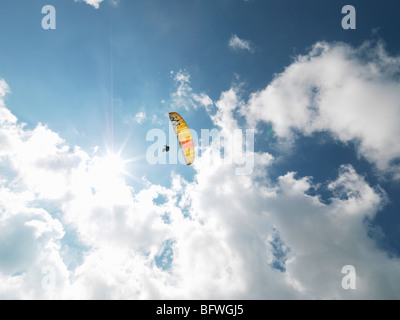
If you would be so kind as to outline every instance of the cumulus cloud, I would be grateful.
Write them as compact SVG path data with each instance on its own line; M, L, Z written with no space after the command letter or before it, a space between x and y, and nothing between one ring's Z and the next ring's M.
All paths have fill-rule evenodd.
M389 56L382 43L367 42L358 48L342 43L330 43L320 42L315 44L308 54L300 56L280 74L263 90L253 93L247 105L243 110L249 123L253 125L261 121L271 123L277 136L289 140L295 139L296 132L308 136L321 131L330 132L334 138L344 142L355 142L358 146L357 151L381 170L393 173L397 179L400 172L397 164L400 154L400 129L398 125L400 118L400 84L398 78L400 67L400 58Z
M240 38L235 34L230 38L229 43L229 47L234 50L246 50L252 52L254 51L253 46L252 46L250 41L248 40L242 39Z
M395 295L398 289L385 274L387 270L400 269L399 260L386 257L384 267L377 262L386 254L377 249L373 240L368 237L368 227L365 223L365 218L373 218L385 202L385 197L380 190L372 187L348 164L339 169L337 179L328 184L333 196L329 204L322 203L318 196L308 196L308 191L315 186L309 177L297 177L293 171L279 177L277 183L261 185L255 182L255 176L236 176L233 166L215 162L211 169L205 159L200 159L196 164L196 180L187 187L192 219L202 221L202 227L191 233L196 235L195 242L198 259L190 257L189 248L194 245L185 236L186 242L177 241L174 247L174 254L184 250L188 268L196 270L198 279L189 279L197 289L196 297L259 298L324 298L369 297L377 298ZM234 90L230 90L222 95L216 104L219 109L218 123L227 130L238 125L231 115L240 102ZM341 268L349 263L361 271L358 290L350 294L341 288ZM277 233L286 250L286 257L275 254L271 244ZM273 267L274 261L279 260L286 272L282 272ZM256 162L256 166L268 166L273 159L268 162ZM215 279L202 277L204 273L215 275ZM201 266L200 259L208 260L207 266ZM375 279L366 280L372 273ZM182 267L177 260L175 268ZM208 227L218 232L208 232ZM371 290L376 286L380 292ZM199 288L207 289L202 293ZM209 284L203 287L199 283Z
M106 158L90 155L78 147L70 148L57 134L40 123L32 131L19 122L4 105L3 99L0 109L0 135L2 142L0 149L0 230L1 234L0 253L1 258L0 275L3 285L0 292L1 297L26 298L39 298L98 297L95 288L108 281L101 272L109 267L103 263L101 259L110 260L108 254L113 253L114 261L118 261L132 257L133 261L147 260L149 265L168 238L167 226L161 217L165 214L162 208L155 206L152 201L156 189L160 195L163 191L155 186L133 195L133 190L109 166ZM62 245L62 241L67 229L74 231L85 255L83 264L70 269ZM102 278L95 278L96 272L88 271L92 263L101 264L105 269L97 269ZM92 284L84 290L79 289L93 279ZM110 287L109 297L118 297ZM118 273L116 268L109 277ZM2 82L2 89L6 88L5 82ZM76 279L70 283L70 277ZM119 268L115 263L110 265Z

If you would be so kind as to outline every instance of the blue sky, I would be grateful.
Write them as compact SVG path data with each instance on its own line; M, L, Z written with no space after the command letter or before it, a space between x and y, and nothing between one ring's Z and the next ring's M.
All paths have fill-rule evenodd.
M399 167L400 152L398 122L400 118L398 17L400 6L396 1L365 1L159 0L49 1L3 0L0 5L0 187L0 281L6 284L0 291L1 298L100 298L121 299L152 298L257 298L312 299L399 298L400 268ZM199 138L203 129L217 129L224 137L226 161L213 159L211 151L221 152L215 142L208 146L200 139L196 163L189 167L172 161L179 150L167 117L172 110L180 113ZM254 130L254 149L245 155L252 169L244 175L237 174L243 162L229 161L230 150L248 151L232 132ZM151 164L148 151L159 143L145 138L153 130L164 132L171 150L166 163ZM357 273L357 290L343 290L341 267L353 264ZM343 30L341 7L349 4L356 8L356 30ZM52 4L56 11L56 30L42 29L43 6Z

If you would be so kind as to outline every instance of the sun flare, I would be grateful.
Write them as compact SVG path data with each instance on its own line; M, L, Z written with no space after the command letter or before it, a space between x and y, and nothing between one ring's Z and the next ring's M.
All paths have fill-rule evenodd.
M108 175L114 177L116 177L120 176L125 173L125 162L119 155L115 154L108 154L102 159L101 163L101 167L104 172Z

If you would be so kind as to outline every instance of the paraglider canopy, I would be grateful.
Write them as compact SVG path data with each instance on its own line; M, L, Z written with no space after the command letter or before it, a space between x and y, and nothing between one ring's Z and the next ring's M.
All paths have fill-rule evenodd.
M186 123L183 119L179 114L175 112L171 112L169 115L170 120L173 127L177 136L178 141L184 157L187 165L191 165L194 161L194 145L191 133Z

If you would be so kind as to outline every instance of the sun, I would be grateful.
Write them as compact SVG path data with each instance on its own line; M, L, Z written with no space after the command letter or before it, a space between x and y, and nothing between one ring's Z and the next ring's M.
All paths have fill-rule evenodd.
M116 184L119 184L122 179L123 181L125 176L130 175L125 168L127 161L122 158L119 153L117 154L107 152L103 157L97 156L94 159L90 168L91 178L95 185L101 187L102 189L106 189Z
M126 161L118 154L108 153L103 156L95 156L93 159L88 171L88 183L91 185L92 195L96 197L97 204L114 206L115 202L121 204L129 200L130 189L127 183L126 177L130 175L126 168Z
M117 177L122 175L126 172L125 167L125 161L117 154L107 154L103 159L102 157L101 163L100 165L103 172L112 177Z
M127 179L131 179L136 180L137 178L133 176L131 172L133 166L127 165L142 159L142 156L138 156L129 158L122 157L123 152L128 141L129 135L125 140L120 148L117 152L113 152L114 148L107 145L105 145L106 151L103 155L95 155L93 163L92 172L95 177L93 177L96 181L100 180L109 186L118 181L124 181ZM94 150L94 153L97 154L98 148L97 146Z

